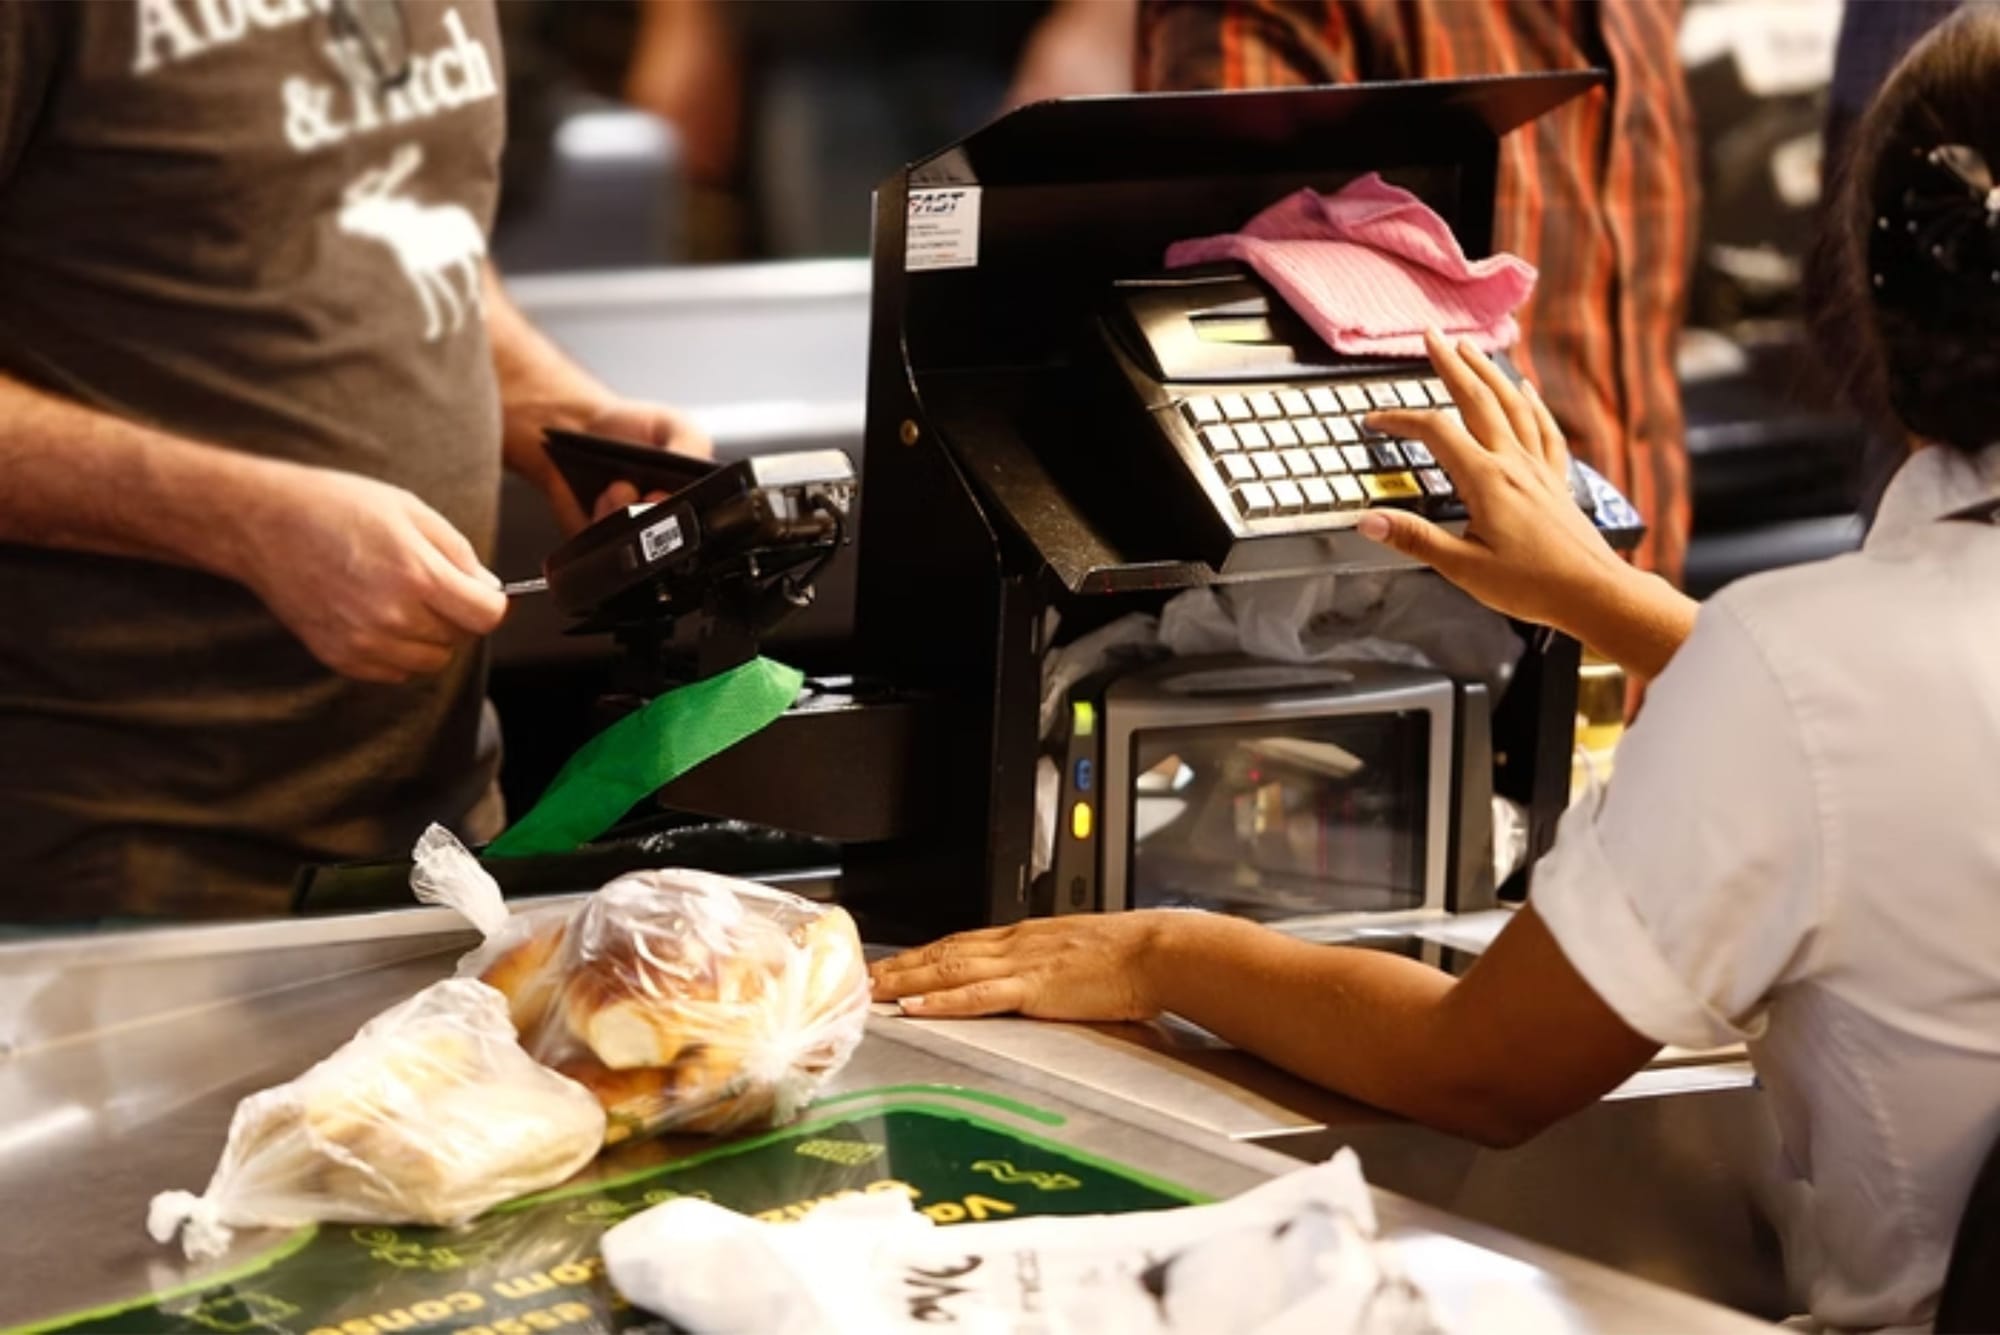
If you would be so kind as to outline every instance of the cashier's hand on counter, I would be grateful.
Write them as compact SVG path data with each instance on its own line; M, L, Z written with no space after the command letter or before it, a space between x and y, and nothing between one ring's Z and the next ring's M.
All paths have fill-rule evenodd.
M285 462L255 460L263 484L246 492L234 571L317 659L338 673L358 680L394 684L442 671L458 650L497 627L508 609L499 579L483 566L469 541L442 515L407 490L355 474Z
M1162 937L1176 917L1167 911L1138 912L1029 920L1015 925L965 933L871 965L874 1000L900 1002L906 1014L940 1018L1016 1013L1042 1019L1078 1021L1148 1020L1163 1010L1149 972Z
M1656 677L1692 628L1696 604L1661 579L1632 568L1612 550L1571 496L1567 444L1552 414L1532 385L1519 389L1468 341L1455 344L1434 331L1426 335L1427 352L1460 409L1463 425L1439 411L1387 411L1370 415L1370 425L1388 434L1423 441L1449 472L1470 513L1466 534L1457 537L1413 512L1373 510L1359 522L1363 534L1426 564L1484 604L1517 619L1555 627L1582 641L1639 677Z

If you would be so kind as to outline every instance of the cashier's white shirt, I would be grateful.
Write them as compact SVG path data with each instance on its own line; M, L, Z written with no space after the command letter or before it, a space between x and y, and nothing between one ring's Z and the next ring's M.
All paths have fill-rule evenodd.
M1633 1029L1662 1043L1702 1048L1746 1039L1784 1140L1787 1266L1815 1321L1840 1328L1929 1324L1967 1191L2000 1126L2000 529L1937 518L2000 491L2000 446L1975 459L1938 447L1913 454L1893 481L1862 552L1741 582L1709 601L1621 747L1609 790L1571 811L1534 881L1533 902L1574 967Z

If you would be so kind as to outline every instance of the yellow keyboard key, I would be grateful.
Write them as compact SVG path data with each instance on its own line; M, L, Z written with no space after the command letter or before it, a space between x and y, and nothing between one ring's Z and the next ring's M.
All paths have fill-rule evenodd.
M1423 495L1422 488L1413 474L1407 471L1364 474L1360 479L1370 500L1375 502L1417 498Z

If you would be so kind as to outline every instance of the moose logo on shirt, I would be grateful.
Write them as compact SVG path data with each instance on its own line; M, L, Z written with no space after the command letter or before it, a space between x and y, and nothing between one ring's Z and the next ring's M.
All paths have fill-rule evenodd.
M463 326L467 310L482 311L482 260L486 251L484 236L470 212L455 204L423 204L398 191L423 160L420 147L407 145L399 149L386 166L365 172L344 189L337 223L341 232L379 242L390 249L424 309L426 341L436 341L447 329L454 334Z

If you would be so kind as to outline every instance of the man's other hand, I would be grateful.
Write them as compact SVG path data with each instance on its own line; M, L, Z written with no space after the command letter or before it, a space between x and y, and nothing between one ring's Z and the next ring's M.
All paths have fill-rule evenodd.
M239 513L243 528L236 574L322 663L342 675L362 681L396 684L442 671L461 648L496 628L508 610L499 579L483 566L468 540L438 513L408 491L357 474L275 462L263 473L267 482Z
M664 405L640 401L614 400L600 409L582 425L584 432L644 446L651 446L696 459L711 460L714 456L712 442L685 414ZM588 516L558 476L549 495L565 535L572 535L587 524L633 504L665 499L665 491L643 491L630 481L615 481L595 498Z

